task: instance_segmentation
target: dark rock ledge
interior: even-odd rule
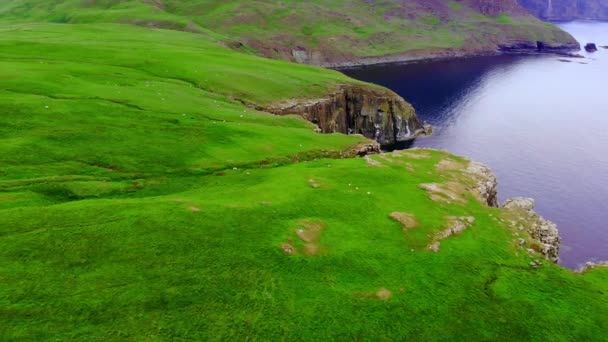
[[[498,45],[498,51],[505,53],[531,53],[550,54],[568,57],[582,58],[584,57],[574,52],[581,50],[580,49],[581,47],[579,43],[570,43],[557,45],[553,45],[538,41],[536,43],[525,41],[516,41],[505,44]]]
[[[389,145],[410,140],[420,135],[429,134],[430,128],[421,123],[416,116],[414,108],[394,92],[384,88],[370,86],[350,85],[341,85],[325,97],[316,99],[292,99],[284,101],[262,108],[262,110],[279,115],[297,114],[317,125],[320,132],[329,133],[359,134],[376,141],[382,145]]]

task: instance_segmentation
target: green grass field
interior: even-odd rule
[[[604,340],[608,325],[608,271],[600,268],[580,275],[545,261],[541,268],[531,268],[528,263],[539,258],[518,247],[516,231],[500,219],[503,211],[483,206],[465,192],[461,202],[433,202],[419,184],[471,181],[461,171],[436,168],[445,159],[466,167],[466,161],[443,152],[419,151],[372,157],[375,163],[360,158],[340,159],[339,153],[365,140],[357,136],[315,134],[311,125],[299,117],[281,117],[253,110],[245,104],[264,105],[288,98],[321,96],[338,84],[360,83],[334,71],[265,59],[233,51],[219,43],[224,35],[202,30],[190,33],[105,23],[50,24],[45,7],[18,7],[29,2],[9,1],[0,5],[0,11],[9,11],[0,27],[0,341],[241,340]],[[149,6],[136,2],[95,1],[83,11],[66,0],[59,8],[83,16],[110,16],[148,10]],[[476,222],[466,231],[441,241],[439,253],[427,248],[445,227],[448,216],[473,216]],[[408,230],[389,216],[396,212],[414,214],[418,225]],[[19,13],[28,13],[30,20],[45,23],[20,23]]]

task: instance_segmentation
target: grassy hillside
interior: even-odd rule
[[[442,152],[415,151],[363,158],[339,159],[345,150],[366,140],[355,136],[316,134],[310,124],[297,117],[280,117],[250,109],[249,103],[263,105],[287,98],[321,96],[338,84],[359,83],[333,71],[266,59],[234,51],[217,43],[223,37],[202,27],[193,33],[111,24],[52,24],[49,16],[63,11],[85,19],[105,15],[119,21],[134,13],[151,13],[146,4],[93,1],[82,11],[79,2],[37,2],[42,7],[22,7],[33,2],[9,1],[0,5],[7,14],[0,25],[0,284],[0,341],[57,340],[321,340],[346,339],[477,340],[601,340],[608,327],[608,272],[603,268],[580,274],[545,262],[538,269],[529,265],[541,256],[524,251],[534,241],[510,224],[504,211],[483,206],[466,190],[474,184],[463,170],[469,162]],[[434,201],[419,185],[430,183],[450,185],[457,193],[448,201]],[[430,250],[457,216],[467,220],[467,230],[441,240],[437,253]],[[518,238],[529,240],[520,248]]]
[[[343,64],[397,55],[416,57],[462,53],[486,52],[495,50],[497,45],[517,41],[543,41],[550,45],[576,43],[572,37],[551,24],[544,23],[529,15],[513,0],[498,2],[486,2],[475,0],[459,1],[443,0],[430,2],[421,0],[403,1],[394,0],[382,1],[343,0],[321,1],[282,1],[272,0],[238,1],[196,0],[192,1],[172,0],[119,0],[89,1],[7,0],[0,7],[0,15],[17,20],[49,21],[65,23],[118,22],[204,33],[209,34],[209,29],[216,33],[216,38],[245,49],[252,49],[265,56],[315,64]]]

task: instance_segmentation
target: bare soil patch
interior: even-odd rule
[[[418,226],[418,223],[415,217],[415,215],[408,213],[398,212],[394,212],[389,215],[389,217],[398,222],[402,225],[403,229],[406,230],[412,229]]]
[[[368,155],[367,154],[364,158],[366,161],[368,166],[380,167],[384,166],[382,163],[372,158]]]
[[[421,150],[411,149],[409,150],[396,151],[392,152],[392,154],[397,157],[407,157],[407,158],[420,160],[421,159],[426,159],[431,158],[431,155],[429,151]]]
[[[392,291],[386,288],[382,288],[377,291],[372,293],[367,293],[359,294],[359,296],[366,298],[372,298],[379,299],[384,301],[388,301],[392,296]]]
[[[286,243],[281,244],[282,252],[288,255],[292,255],[303,254],[309,256],[314,256],[322,253],[322,247],[320,243],[320,238],[326,227],[325,222],[318,220],[301,220],[296,224],[295,235],[304,243],[298,247],[298,244],[294,244],[291,236]]]
[[[313,179],[309,179],[308,182],[312,188],[319,188],[320,186],[317,181]]]

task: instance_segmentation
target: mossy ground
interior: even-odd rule
[[[417,151],[390,157],[373,156],[380,166],[362,159],[322,159],[333,151],[343,150],[364,141],[362,137],[316,134],[305,120],[258,112],[240,102],[264,104],[291,97],[317,97],[338,84],[356,82],[336,72],[263,59],[230,51],[206,35],[105,24],[72,25],[11,23],[0,26],[0,304],[0,340],[319,340],[350,339],[475,340],[601,340],[608,327],[608,271],[599,269],[581,275],[545,262],[541,268],[530,268],[532,257],[517,245],[515,232],[498,218],[500,210],[487,208],[466,194],[464,203],[433,202],[419,184],[467,181],[458,169],[436,167],[449,156],[442,152]],[[447,216],[474,216],[476,223],[465,231],[443,240],[438,254],[427,249],[428,243],[444,228]],[[309,225],[323,226],[315,235],[316,253],[286,254],[281,246],[286,242],[305,249],[299,230]],[[389,215],[395,212],[415,214],[418,226],[407,231]]]

